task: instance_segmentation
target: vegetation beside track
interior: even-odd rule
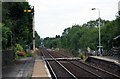
[[[92,50],[98,50],[97,46],[99,45],[98,42],[99,44],[98,35],[99,37],[98,32],[98,19],[96,20],[92,20],[82,25],[77,24],[73,25],[71,26],[73,27],[66,28],[62,34],[62,36],[57,35],[53,38],[50,38],[48,37],[43,40],[44,46],[48,48],[56,48],[63,49],[71,51],[72,52],[68,52],[73,54],[75,55],[79,55],[79,53],[86,52],[88,47]],[[117,16],[115,20],[111,21],[101,19],[101,45],[102,45],[105,52],[106,52],[110,51],[113,46],[113,38],[114,38],[119,35],[120,35],[120,16]],[[120,41],[117,41],[117,46],[119,46],[120,45]]]

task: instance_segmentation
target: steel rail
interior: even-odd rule
[[[107,71],[97,67],[90,65],[89,64],[81,62],[82,63],[83,63],[83,64],[96,69],[102,72],[106,73],[115,77],[120,78],[120,76]],[[97,75],[97,74],[87,70],[85,70],[93,74],[94,75],[98,76],[100,78],[102,76]],[[66,57],[68,57],[64,55],[60,53],[58,53],[61,55]],[[78,61],[79,62],[80,64],[80,61]],[[77,60],[76,59],[76,61],[77,61]]]
[[[81,66],[77,65],[70,61],[66,61],[69,62],[78,67],[79,68],[80,68],[85,71],[101,79],[102,79],[101,76],[100,76],[93,72],[88,70]]]
[[[103,72],[113,76],[119,78],[120,78],[120,76],[107,71],[100,68],[96,67],[92,65],[90,65],[86,63],[78,61],[76,62],[78,62],[88,66],[96,69]]]
[[[44,54],[43,53],[42,51],[43,59],[44,61],[45,59],[47,66],[48,64],[48,66],[52,73],[54,78],[57,79],[59,79],[57,77],[50,64],[47,60]]]
[[[97,77],[100,78],[102,77],[92,72],[87,70],[82,67],[80,67],[82,69],[86,71],[91,74],[92,74]],[[66,68],[65,68],[66,67],[59,62],[51,55],[49,54],[51,53],[48,53],[52,58],[58,62],[58,64],[62,65],[66,70],[69,70]],[[71,62],[73,65],[75,64]],[[76,77],[75,77],[76,79],[78,78]],[[70,70],[69,72],[71,73]],[[80,66],[76,66],[78,67]],[[49,51],[48,50],[48,52],[49,52]],[[62,54],[61,53],[61,55],[62,55]],[[66,57],[67,57],[67,56],[66,55]],[[68,62],[68,61],[67,60],[67,62]]]
[[[52,59],[56,61],[55,62],[59,64],[66,72],[67,70],[67,74],[68,72],[73,78],[78,79],[74,74],[73,74],[66,68],[58,61],[51,55],[47,52],[51,58],[54,58]]]

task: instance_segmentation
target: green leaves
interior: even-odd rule
[[[15,44],[19,44],[23,46],[24,47],[25,45],[29,45],[31,44],[33,39],[32,36],[33,36],[32,31],[33,33],[32,28],[33,25],[32,24],[33,19],[31,18],[33,17],[32,13],[25,13],[24,10],[26,9],[30,9],[30,4],[29,6],[28,2],[6,2],[2,3],[2,14],[3,14],[2,18],[2,22],[4,25],[2,29],[3,32],[2,37],[3,43],[2,41],[3,47],[3,49],[6,49],[12,45],[13,47]],[[37,35],[38,37],[38,34]]]
[[[9,36],[10,38],[11,33],[10,29],[3,24],[1,24],[0,27],[1,30],[2,28],[2,46],[3,50],[5,47],[9,47],[10,45],[7,44],[10,43]]]
[[[46,38],[44,39],[44,43],[46,47],[50,48],[54,47],[55,48],[62,48],[71,50],[74,53],[78,52],[79,48],[80,49],[82,53],[82,51],[86,51],[87,47],[89,47],[93,50],[97,50],[98,43],[99,43],[98,39],[99,33],[99,28],[97,26],[98,20],[94,20],[96,21],[90,21],[86,23],[81,26],[79,25],[73,25],[72,27],[66,28],[62,34],[62,35],[59,39],[55,37],[56,38]],[[117,20],[111,21],[106,20],[108,21],[106,21],[101,19],[101,43],[105,51],[106,49],[107,51],[111,49],[113,45],[112,46],[113,41],[113,38],[119,35],[120,35],[120,18],[115,19]],[[120,44],[120,42],[118,43],[119,44]],[[120,46],[120,45],[119,45],[116,46]]]
[[[17,51],[22,51],[23,49],[23,47],[19,44],[15,44],[14,48],[16,52]]]

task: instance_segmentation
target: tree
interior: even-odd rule
[[[35,46],[38,48],[41,44],[41,42],[40,37],[36,31],[35,32]]]
[[[10,37],[10,35],[12,40],[10,40],[8,39],[11,39],[6,37],[6,34],[3,33],[3,40],[4,40],[3,45],[5,45],[4,48],[7,48],[7,44],[6,46],[7,40],[6,42],[4,38],[6,38],[6,41],[7,39],[9,43],[11,42],[9,41],[13,41],[12,42],[13,47],[15,44],[19,44],[23,46],[23,47],[27,45],[30,45],[32,42],[32,21],[33,21],[32,17],[33,17],[32,13],[24,13],[24,9],[31,9],[29,4],[27,3],[29,2],[9,2],[11,3],[7,2],[3,2],[5,3],[2,3],[2,22],[4,25],[2,28],[3,32],[8,30],[6,29],[9,29],[9,34],[8,36]]]
[[[3,24],[1,24],[0,27],[1,30],[2,28],[2,49],[6,49],[4,48],[9,47],[11,46],[10,43],[11,38],[10,35],[11,32],[10,29]]]
[[[92,22],[92,20],[88,22],[83,24],[84,25],[79,25],[77,24],[76,26],[76,24],[71,27],[65,29],[64,32],[63,32],[61,37],[56,36],[55,38],[45,38],[44,41],[45,45],[50,48],[54,47],[55,48],[60,47],[58,48],[62,48],[72,51],[74,53],[79,54],[75,52],[78,52],[80,48],[83,51],[87,51],[85,50],[89,47],[93,50],[98,50],[97,46],[99,45],[99,39],[98,41],[99,35],[99,27],[97,27],[98,25],[98,18],[97,20],[93,20]],[[120,17],[117,17],[116,19],[112,21],[104,20],[100,19],[101,23],[101,45],[103,46],[104,50],[108,50],[107,51],[111,50],[111,49],[113,45],[113,38],[119,35],[120,35],[120,26],[119,28],[120,22]],[[116,45],[119,46],[120,46],[120,45]]]

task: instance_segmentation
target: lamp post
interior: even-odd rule
[[[29,12],[27,13],[31,12],[33,16],[32,19],[33,17],[33,28],[32,26],[33,32],[33,52],[35,52],[35,27],[34,22],[35,24],[34,17],[34,5],[31,10],[24,10],[24,12]]]
[[[120,17],[120,0],[118,3],[118,13]]]
[[[96,8],[92,8],[92,10],[98,10],[98,19],[99,21],[98,22],[99,26],[98,24],[99,30],[99,46],[96,47],[99,47],[99,53],[101,57],[102,55],[101,47],[102,49],[101,43],[101,39],[100,26],[100,9]]]

